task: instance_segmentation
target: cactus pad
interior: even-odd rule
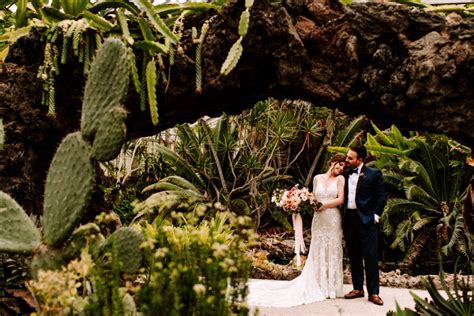
[[[42,245],[34,255],[31,264],[31,274],[34,279],[37,279],[38,273],[40,269],[46,271],[51,270],[55,270],[65,265],[66,261],[64,260],[62,252],[58,249],[46,246],[47,245]]]
[[[139,230],[131,227],[125,227],[117,230],[107,239],[104,245],[106,252],[117,251],[117,258],[121,264],[121,271],[128,273],[133,273],[137,272],[141,265],[143,255],[140,246],[143,241],[144,241],[143,236]]]
[[[64,256],[67,260],[71,260],[79,257],[82,249],[88,246],[92,245],[91,249],[99,248],[100,244],[104,241],[104,237],[101,233],[100,228],[97,224],[93,223],[89,223],[80,226],[74,230],[71,236],[68,240],[67,244],[64,248]]]
[[[126,47],[120,40],[109,38],[104,43],[98,52],[92,65],[91,70],[85,88],[82,112],[81,121],[81,131],[86,138],[93,139],[98,128],[99,122],[105,113],[113,107],[120,104],[125,95],[128,87],[129,77],[129,66]]]
[[[114,107],[104,114],[104,115],[99,121],[96,135],[93,142],[91,154],[91,158],[98,161],[108,161],[115,158],[119,153],[122,146],[126,139],[126,126],[125,122],[126,116],[126,111],[120,107]]]
[[[0,191],[0,252],[30,253],[39,246],[41,238],[40,232],[21,207],[17,202],[4,192]]]
[[[60,145],[53,159],[48,172],[45,188],[43,221],[44,229],[44,240],[48,245],[57,246],[66,240],[79,222],[87,206],[94,186],[95,176],[95,170],[90,158],[90,146],[82,138],[80,132],[75,132],[67,135]]]

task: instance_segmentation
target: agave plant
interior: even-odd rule
[[[436,241],[437,252],[438,256],[451,254],[455,250],[469,259],[468,241],[465,233],[464,220],[462,216],[462,202],[471,170],[464,161],[471,151],[466,147],[454,146],[452,141],[444,136],[435,135],[404,137],[396,127],[392,126],[391,130],[382,133],[374,124],[375,136],[367,135],[367,148],[371,154],[378,158],[375,164],[383,171],[387,187],[398,193],[397,196],[389,199],[382,217],[384,233],[394,237],[392,248],[397,247],[406,252],[402,265],[411,270],[416,259],[425,249],[429,241]]]
[[[411,292],[410,293],[414,299],[415,303],[415,311],[408,308],[402,310],[397,302],[397,311],[396,315],[400,316],[423,315],[464,315],[466,316],[474,314],[474,299],[472,291],[471,280],[472,274],[462,278],[460,284],[455,269],[454,273],[453,290],[446,283],[443,271],[440,272],[440,283],[445,295],[442,295],[434,283],[431,277],[422,280],[423,284],[430,295],[432,300],[428,301]]]

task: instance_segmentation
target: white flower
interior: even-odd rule
[[[206,290],[205,286],[202,284],[198,283],[193,286],[193,289],[197,295],[201,295],[205,294]]]

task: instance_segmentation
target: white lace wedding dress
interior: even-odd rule
[[[291,281],[259,280],[253,279],[249,281],[249,294],[246,301],[253,306],[284,307],[289,307],[321,301],[327,298],[343,297],[343,261],[341,216],[338,208],[329,208],[319,212],[315,212],[312,220],[311,239],[308,256],[304,267],[300,275]],[[322,202],[335,199],[338,193],[336,180],[326,188],[318,182],[316,193],[317,199]]]

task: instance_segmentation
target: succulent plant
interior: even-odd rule
[[[41,270],[54,270],[59,268],[63,266],[67,263],[64,257],[62,250],[42,244],[39,248],[36,249],[31,263],[31,274],[33,278],[37,279],[38,273]]]
[[[33,254],[31,268],[34,278],[40,269],[56,269],[78,254],[81,248],[87,244],[87,239],[90,233],[100,235],[100,229],[91,224],[73,231],[79,223],[88,204],[95,183],[95,162],[109,160],[117,155],[126,137],[126,111],[119,105],[127,90],[129,69],[126,47],[119,39],[107,39],[99,51],[93,64],[86,84],[81,119],[81,131],[69,134],[64,138],[55,154],[47,175],[45,188],[43,221],[44,229],[43,244],[41,244],[41,234],[20,206],[10,196],[0,191],[0,251]],[[123,264],[123,271],[134,272],[139,268],[142,256],[139,247],[142,240],[141,232],[131,228],[124,228],[113,233],[104,245],[112,245],[118,249],[118,258]],[[3,128],[1,138],[3,140]],[[101,241],[100,237],[96,240]]]
[[[133,273],[137,272],[141,265],[142,259],[142,251],[140,246],[144,240],[142,234],[139,230],[132,227],[125,227],[117,230],[107,239],[103,246],[104,252],[116,251],[117,260],[121,263],[121,271],[129,273]]]
[[[55,246],[60,246],[64,240],[66,240],[80,221],[87,206],[95,183],[95,169],[90,158],[91,147],[87,142],[83,140],[80,132],[76,132],[67,135],[60,145],[55,155],[48,171],[45,188],[43,221],[44,229],[44,240],[48,245]]]
[[[97,161],[108,161],[116,157],[119,153],[123,144],[126,139],[126,126],[125,121],[127,114],[125,110],[121,107],[114,107],[105,113],[100,121],[99,121],[96,135],[94,139],[92,147],[91,158]]]
[[[119,39],[107,39],[101,48],[100,54],[98,53],[92,66],[85,88],[81,119],[81,132],[87,139],[93,139],[103,116],[112,108],[120,104],[126,93],[129,80],[129,66],[126,47]]]

